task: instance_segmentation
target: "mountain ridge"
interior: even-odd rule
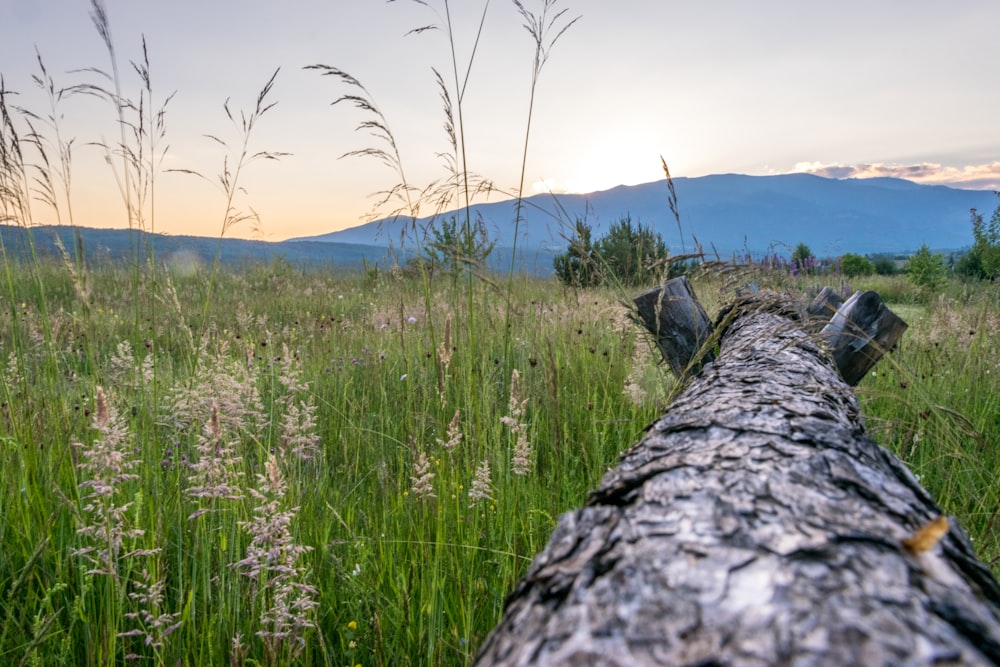
[[[674,179],[680,215],[680,230],[668,207],[668,186],[664,180],[638,185],[622,185],[592,194],[538,195],[524,199],[524,220],[517,230],[516,270],[550,276],[553,258],[566,250],[573,226],[565,220],[580,216],[592,225],[594,239],[625,215],[660,232],[674,255],[694,251],[697,242],[709,256],[725,259],[778,252],[787,256],[797,243],[806,243],[817,257],[834,257],[849,252],[865,255],[909,253],[926,243],[931,249],[956,251],[973,245],[969,208],[976,208],[988,218],[999,202],[991,191],[958,189],[891,178],[837,180],[806,174],[755,176],[724,174],[703,177]],[[79,237],[87,262],[130,261],[152,246],[157,261],[186,270],[209,265],[218,254],[225,265],[281,261],[304,267],[333,267],[351,270],[406,261],[417,249],[412,239],[400,248],[399,232],[408,220],[381,220],[321,235],[280,241],[268,241],[157,234],[138,231],[59,226],[20,227],[0,224],[0,239],[4,252],[16,257],[61,257],[60,244],[75,254]],[[507,271],[514,256],[514,199],[474,205],[473,214],[480,215],[497,244],[488,261],[493,269]],[[430,219],[417,221],[425,229]]]
[[[674,178],[680,217],[680,232],[667,204],[668,192],[666,180],[636,185],[625,185],[587,194],[535,195],[525,198],[517,245],[554,251],[565,247],[576,217],[587,220],[597,238],[625,214],[661,233],[672,253],[691,248],[696,240],[707,250],[714,248],[723,256],[746,251],[756,254],[783,250],[805,241],[818,256],[832,256],[850,252],[868,254],[909,252],[926,243],[931,248],[956,249],[972,245],[969,208],[991,211],[998,201],[990,191],[957,189],[942,185],[925,185],[898,178],[832,179],[808,173],[759,176],[728,174]],[[342,242],[387,245],[409,221],[388,218],[324,234],[294,239],[288,241]],[[472,205],[472,215],[481,217],[499,247],[513,245],[513,199]],[[434,218],[424,217],[418,220],[418,228],[426,228]]]

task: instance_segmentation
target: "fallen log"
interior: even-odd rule
[[[866,435],[856,398],[828,355],[824,337],[806,334],[791,305],[764,294],[739,303],[723,319],[717,359],[706,365],[578,510],[562,515],[550,541],[507,600],[501,621],[481,647],[476,665],[656,665],[745,666],[768,665],[1000,665],[1000,587],[954,520],[949,520],[904,464]]]

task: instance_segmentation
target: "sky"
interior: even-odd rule
[[[141,226],[156,232],[280,240],[351,228],[393,208],[374,209],[379,193],[401,182],[399,174],[372,157],[340,157],[353,151],[386,146],[357,126],[372,117],[347,104],[330,105],[342,95],[362,92],[306,66],[322,63],[356,77],[393,132],[407,183],[420,190],[447,176],[446,157],[450,150],[436,69],[461,113],[467,168],[497,186],[492,201],[518,190],[524,164],[524,192],[588,192],[663,179],[661,155],[674,177],[729,173],[760,175],[808,171],[833,178],[891,176],[964,188],[1000,189],[1000,60],[994,52],[1000,5],[996,0],[842,0],[720,0],[705,2],[654,0],[547,0],[553,38],[531,98],[536,44],[513,0],[451,0],[405,0],[104,0],[124,97],[137,102],[143,86],[131,63],[142,63],[145,38],[154,108],[163,121]],[[48,95],[34,84],[40,56],[57,90],[84,84],[108,85],[113,62],[91,19],[92,0],[0,0],[0,66],[8,107],[24,107],[42,119],[34,124],[52,146],[60,139],[73,142],[69,197],[60,196],[59,211],[35,202],[33,223],[127,228],[117,158],[109,164],[102,143],[113,148],[121,141],[115,108],[94,96],[63,93],[52,110]],[[246,150],[282,155],[241,164],[241,116],[253,113],[259,92],[278,69],[264,104],[276,103],[253,122]],[[225,227],[229,199],[219,181],[227,168],[234,191],[233,210],[257,216]],[[522,0],[524,9],[538,15],[546,0]],[[455,79],[466,81],[459,105]],[[450,15],[454,45],[453,59],[446,20]]]

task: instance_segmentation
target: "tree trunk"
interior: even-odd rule
[[[891,666],[1000,664],[1000,588],[954,520],[950,522],[906,467],[866,435],[856,399],[819,342],[788,315],[796,309],[763,295],[736,307],[722,336],[718,358],[703,369],[579,509],[562,516],[549,542],[507,601],[503,619],[479,650],[478,665],[670,665],[731,666],[770,665]]]

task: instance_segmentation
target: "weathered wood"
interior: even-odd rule
[[[502,620],[480,649],[478,665],[728,665],[892,666],[1000,664],[1000,587],[976,555],[960,527],[941,518],[942,511],[905,466],[866,435],[856,399],[819,344],[783,313],[794,309],[762,307],[747,303],[721,337],[719,358],[707,365],[578,510],[562,515],[551,539],[507,601]]]
[[[678,378],[698,371],[702,364],[712,360],[712,353],[707,353],[703,359],[695,361],[696,354],[711,335],[713,326],[706,312],[694,294],[685,275],[667,281],[662,285],[647,291],[633,299],[642,325],[652,333],[665,360]]]
[[[831,348],[834,361],[848,385],[856,385],[884,354],[895,346],[908,325],[885,306],[880,296],[874,291],[856,292],[839,307],[831,320],[820,332]]]
[[[808,315],[827,323],[843,303],[843,299],[831,288],[827,286],[820,291],[807,308]]]

